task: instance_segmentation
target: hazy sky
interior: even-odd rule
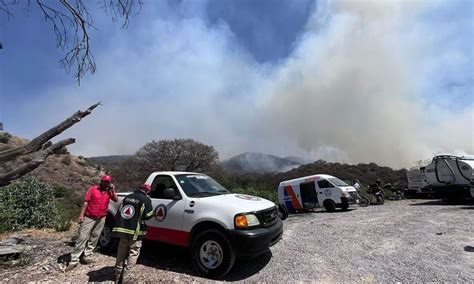
[[[5,48],[0,51],[0,119],[8,132],[27,138],[32,138],[76,111],[99,101],[104,103],[95,112],[58,138],[75,137],[77,143],[69,148],[73,153],[88,156],[133,153],[147,141],[169,138],[192,138],[216,147],[222,159],[244,152],[261,152],[282,156],[292,155],[352,163],[372,162],[395,167],[408,167],[416,160],[429,158],[436,152],[474,155],[474,1],[380,1],[238,0],[146,1],[141,14],[131,19],[128,29],[123,29],[94,5],[90,5],[97,30],[91,31],[92,45],[98,69],[93,76],[86,76],[79,87],[57,64],[64,54],[55,45],[55,38],[49,23],[45,23],[34,3],[29,11],[20,6],[11,11],[16,15],[9,20],[0,13],[0,40]]]

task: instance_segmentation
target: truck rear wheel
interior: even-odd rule
[[[212,278],[219,278],[224,276],[231,270],[236,258],[236,253],[229,240],[223,233],[216,229],[210,229],[199,233],[192,243],[192,259],[194,267],[201,273],[207,277]]]
[[[334,212],[336,209],[336,205],[334,201],[329,199],[326,199],[323,203],[323,204],[325,208],[328,212]]]

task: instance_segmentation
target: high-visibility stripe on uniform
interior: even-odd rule
[[[113,232],[122,233],[133,235],[135,234],[135,231],[134,230],[130,230],[125,228],[115,227],[113,230]],[[147,232],[143,231],[139,231],[139,235],[143,235]]]
[[[135,232],[136,231],[124,228],[118,227],[114,227],[112,231],[113,232],[118,232],[122,233],[131,234],[133,235]]]
[[[153,210],[151,211],[147,214],[145,215],[148,217],[153,216],[154,212]]]
[[[143,203],[140,209],[139,219],[137,225],[133,239],[134,240],[136,240],[140,231],[140,225],[142,221],[142,218],[145,207],[145,203],[144,205]]]

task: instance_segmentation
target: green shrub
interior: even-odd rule
[[[71,158],[68,154],[67,156],[65,156],[61,159],[61,163],[65,164],[66,165],[70,165],[71,163]]]
[[[6,132],[2,133],[0,133],[0,143],[5,144],[7,144],[11,138],[12,136],[12,135]]]
[[[58,214],[59,214],[57,227],[56,225],[55,228],[58,231],[67,231],[70,227],[72,223],[71,220],[75,220],[79,215],[83,201],[83,197],[76,193],[79,191],[69,188],[60,186],[54,188],[54,195],[56,199],[56,205],[58,209]]]
[[[72,223],[71,219],[62,219],[56,224],[55,229],[57,232],[61,232],[68,231],[70,228],[72,224]]]
[[[54,198],[54,191],[50,186],[34,178],[27,178],[23,180],[5,187],[0,188],[0,231],[20,230],[26,228],[52,228],[58,223],[58,210]]]
[[[278,199],[276,191],[275,192],[266,190],[259,190],[255,188],[251,187],[247,188],[234,188],[230,191],[234,193],[245,194],[246,194],[263,198],[271,201],[277,203]]]
[[[69,154],[69,152],[66,147],[62,147],[60,148],[55,151],[54,152],[55,155],[64,155]]]
[[[85,160],[80,160],[77,162],[80,166],[85,167],[89,165],[87,161]]]

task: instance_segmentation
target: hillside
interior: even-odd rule
[[[55,187],[63,187],[83,193],[87,188],[89,186],[97,183],[103,173],[99,168],[92,165],[82,157],[75,156],[68,153],[64,153],[60,154],[53,154],[46,159],[46,162],[33,171],[26,175],[26,177],[33,176]],[[17,147],[25,144],[29,141],[20,137],[12,136],[7,143],[0,143],[0,151],[5,149]],[[19,163],[29,161],[34,158],[34,153],[20,157],[17,160],[0,165],[1,171],[7,171]]]
[[[227,170],[235,172],[258,173],[284,172],[300,166],[302,164],[292,161],[271,155],[260,153],[252,153],[248,152],[233,157],[227,160],[222,162],[222,167]]]
[[[91,164],[98,165],[109,165],[120,162],[126,160],[131,157],[133,156],[131,155],[111,155],[107,156],[103,156],[89,157],[87,159]]]
[[[284,159],[298,164],[303,165],[308,164],[314,162],[311,159],[305,158],[294,156],[287,156],[289,157],[284,157]]]

